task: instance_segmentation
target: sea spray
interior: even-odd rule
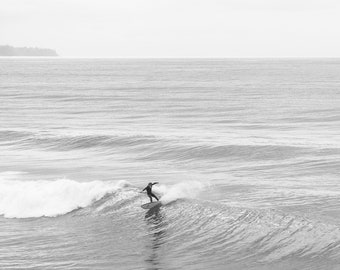
[[[200,182],[194,181],[190,181],[188,182],[184,182],[176,184],[172,186],[163,185],[155,186],[153,188],[155,192],[161,194],[161,201],[163,204],[167,204],[174,201],[178,199],[189,198],[193,198],[197,196],[208,184],[204,184]]]
[[[107,181],[105,182],[101,181],[81,182],[65,179],[51,181],[30,181],[8,180],[0,180],[0,214],[7,218],[18,218],[39,217],[43,216],[52,217],[70,212],[75,209],[85,207],[98,200],[108,193],[114,192],[130,184],[125,181],[113,182]]]

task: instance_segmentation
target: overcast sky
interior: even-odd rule
[[[15,46],[36,46],[56,49],[61,56],[70,57],[340,57],[340,0],[0,0],[0,45],[7,44]]]

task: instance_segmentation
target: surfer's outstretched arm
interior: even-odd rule
[[[158,182],[154,182],[154,183],[151,184],[153,185],[158,184]]]

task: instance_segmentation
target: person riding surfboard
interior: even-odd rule
[[[150,202],[152,202],[152,197],[154,197],[158,202],[159,200],[156,195],[152,192],[152,186],[156,184],[158,184],[158,182],[151,183],[151,181],[142,191],[142,192],[146,190],[147,192],[148,197],[150,198]]]

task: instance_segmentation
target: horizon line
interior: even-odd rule
[[[172,59],[210,59],[340,59],[340,56],[223,56],[201,57],[150,57],[146,56],[140,57],[125,57],[103,56],[0,56],[0,58],[23,58],[27,59],[32,58],[38,58],[61,59],[108,59],[127,60],[131,59],[132,60],[138,59],[143,60],[143,59],[148,60],[167,59],[171,60]]]

